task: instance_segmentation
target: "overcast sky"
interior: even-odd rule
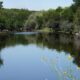
[[[72,4],[72,0],[3,0],[4,4],[2,5],[6,8],[23,8],[31,10],[46,10],[50,8],[54,9],[58,7],[58,6],[67,7],[65,6],[70,6]]]

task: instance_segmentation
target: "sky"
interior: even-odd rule
[[[71,0],[1,0],[4,2],[3,5],[5,8],[17,8],[21,9],[22,8],[32,10],[42,10],[55,9],[60,6],[65,7],[69,6],[74,2]]]

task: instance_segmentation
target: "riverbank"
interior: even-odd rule
[[[0,32],[0,36],[5,36],[9,34],[9,32]]]
[[[26,31],[27,32],[37,32],[44,33],[48,33],[61,34],[65,34],[72,35],[76,35],[76,33],[79,37],[80,33],[69,32],[61,31],[56,31],[49,28],[45,28],[43,29],[32,31]],[[13,34],[17,32],[16,30],[16,32],[12,31],[8,31],[10,32],[0,32],[0,36],[4,36],[9,34]],[[21,32],[25,32],[25,31],[21,31]]]
[[[38,32],[47,33],[52,33],[61,34],[65,34],[76,35],[76,33],[75,32],[71,32],[59,31],[52,30],[51,28],[46,28],[42,29],[36,31]]]
[[[39,32],[46,32],[47,33],[54,32],[52,29],[48,28],[44,28],[36,31]]]

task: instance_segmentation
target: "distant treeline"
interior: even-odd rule
[[[59,7],[56,9],[50,9],[47,11],[31,11],[24,9],[4,9],[2,5],[2,2],[0,2],[0,31],[6,30],[13,31],[28,31],[43,30],[45,28],[47,28],[51,30],[51,31],[60,32],[67,32],[71,33],[78,32],[80,31],[80,0],[73,0],[74,3],[69,7],[64,8],[60,7]]]

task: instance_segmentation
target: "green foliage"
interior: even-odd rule
[[[43,16],[42,12],[33,12],[28,18],[24,25],[26,27],[23,29],[28,30],[33,30],[40,29],[42,27],[43,21]]]
[[[55,9],[50,9],[46,11],[31,11],[23,9],[6,9],[2,8],[2,2],[0,2],[0,31],[4,31],[2,30],[6,29],[10,31],[27,31],[27,30],[29,31],[45,29],[45,28],[50,29],[56,32],[65,32],[72,33],[74,31],[78,31],[78,33],[80,29],[79,28],[80,22],[79,24],[80,20],[80,6],[79,8],[80,4],[80,0],[72,0],[74,1],[74,5],[73,3],[70,7],[64,8],[58,7],[58,8],[54,10]]]
[[[74,12],[77,12],[75,11],[79,8],[77,7],[80,7],[80,0],[73,0],[74,4],[73,3],[71,7]]]
[[[6,29],[13,31],[15,30],[16,31],[20,31],[20,30],[23,26],[25,22],[25,21],[28,17],[31,12],[27,10],[21,9],[0,9],[0,28],[1,30]]]
[[[0,10],[3,6],[2,5],[3,2],[0,1]]]
[[[75,16],[74,17],[74,22],[75,28],[75,32],[80,32],[80,7],[79,7],[76,12]]]
[[[74,22],[73,24],[74,20],[74,16],[75,14],[72,8],[71,7],[69,8],[70,7],[62,9],[61,7],[58,7],[56,10],[50,9],[47,11],[43,11],[32,13],[27,20],[25,24],[25,28],[23,29],[27,30],[25,29],[30,30],[35,30],[39,29],[37,30],[41,29],[42,29],[42,30],[46,28],[50,28],[52,30],[56,32],[62,32],[60,31],[65,32],[72,33],[74,30],[74,25],[73,27]]]
[[[72,0],[74,1],[76,6],[80,6],[80,0]]]
[[[74,14],[71,8],[66,8],[62,11],[61,15],[63,20],[73,21],[73,14]]]

